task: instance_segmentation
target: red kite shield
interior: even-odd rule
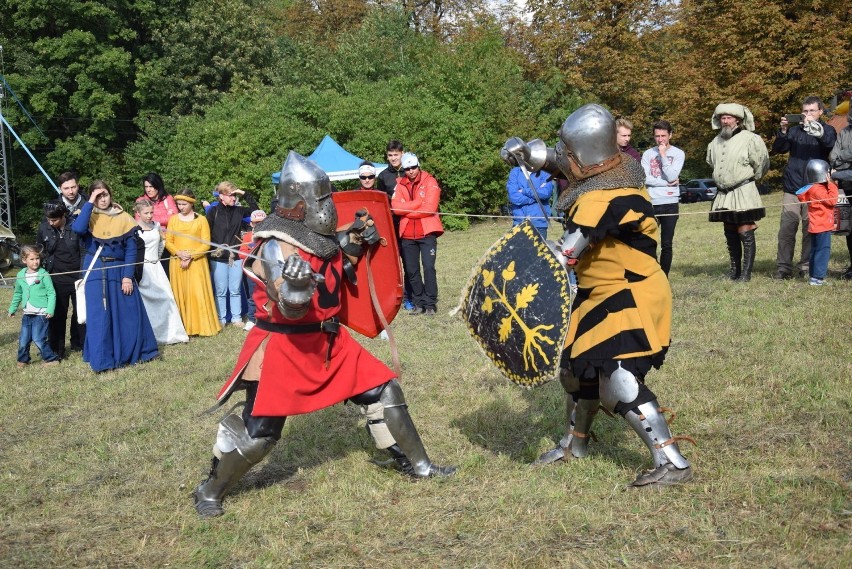
[[[355,212],[365,208],[373,218],[382,240],[369,248],[356,266],[357,287],[345,279],[341,301],[340,322],[355,331],[371,338],[378,336],[385,327],[382,317],[388,324],[394,319],[400,308],[403,296],[402,272],[397,241],[387,195],[380,191],[358,190],[354,191],[335,192],[332,196],[338,215],[339,231],[344,230],[355,218]],[[371,297],[371,289],[375,291],[378,308]]]
[[[470,332],[500,371],[513,382],[524,387],[538,386],[556,377],[569,324],[571,311],[570,285],[567,273],[552,251],[529,221],[524,221],[495,243],[472,275],[464,293],[461,308]]]

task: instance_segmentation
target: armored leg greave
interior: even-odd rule
[[[540,455],[534,464],[549,464],[572,456],[576,458],[585,458],[588,454],[588,448],[591,431],[591,426],[598,411],[600,399],[579,399],[575,402],[570,393],[567,397],[567,404],[566,408],[567,422],[566,432],[556,447]]]
[[[692,468],[680,452],[677,443],[678,437],[673,437],[653,393],[637,380],[631,372],[622,368],[619,362],[619,367],[611,375],[602,377],[600,390],[602,403],[609,410],[621,414],[650,450],[655,468],[638,476],[631,486],[637,487],[653,485],[663,486],[686,482],[692,479]]]
[[[566,393],[566,432],[556,447],[540,455],[534,464],[549,464],[568,457],[583,458],[588,455],[588,447],[592,424],[599,408],[600,400],[596,398],[591,398],[588,389],[582,392],[580,382],[567,370],[560,370],[560,381]]]
[[[742,273],[739,279],[744,282],[750,281],[753,266],[756,254],[756,243],[754,230],[750,230],[738,234],[742,244],[743,254]]]
[[[631,485],[635,487],[654,485],[666,486],[690,481],[692,477],[692,470],[690,465],[680,452],[677,442],[678,438],[672,436],[667,423],[659,408],[657,401],[653,400],[627,412],[624,417],[650,450],[654,463],[654,468],[639,475]]]
[[[214,456],[208,478],[197,487],[193,494],[196,510],[201,517],[214,517],[224,513],[222,502],[227,492],[250,468],[261,461],[271,450],[277,442],[276,438],[270,437],[251,438],[241,417],[231,413],[220,422],[216,443],[213,450]]]
[[[724,230],[724,234],[726,239],[730,260],[730,266],[729,279],[736,280],[740,278],[741,274],[742,244],[738,233],[735,228],[726,226]]]
[[[396,380],[392,380],[383,386],[377,402],[367,403],[368,397],[374,390],[351,399],[356,403],[361,404],[368,423],[367,427],[378,448],[389,451],[403,472],[412,476],[420,478],[439,476],[449,476],[455,472],[456,467],[444,467],[433,464],[429,459],[416,428],[408,412],[402,389]]]

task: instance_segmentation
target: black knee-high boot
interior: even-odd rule
[[[724,230],[724,234],[727,242],[727,246],[729,254],[730,269],[729,276],[730,280],[736,280],[740,278],[741,274],[741,259],[743,254],[742,247],[742,243],[738,234],[735,228],[730,228],[726,226]]]
[[[739,237],[742,243],[743,258],[742,265],[742,272],[739,279],[741,281],[746,282],[750,281],[753,266],[756,254],[756,243],[754,230],[751,230],[739,233]]]

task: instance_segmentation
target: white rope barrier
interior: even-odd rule
[[[261,259],[253,254],[240,252],[238,247],[210,242],[192,235],[170,230],[165,227],[164,232],[183,237],[212,247],[204,252],[193,254],[195,260],[211,254],[215,250],[225,250],[241,257],[256,259]],[[503,219],[510,220],[516,217],[511,215],[473,214],[449,212],[435,212],[438,216],[477,219],[487,219],[498,220]],[[92,271],[108,270],[146,263],[154,264],[166,259],[177,259],[179,256],[171,256],[164,259],[158,259],[154,261],[141,261],[105,267],[93,267]],[[705,211],[693,212],[682,212],[671,214],[659,214],[654,217],[701,215],[706,216],[710,213],[709,209]],[[50,273],[51,277],[72,274],[83,275],[84,269],[73,271]],[[544,216],[525,216],[524,219],[537,220],[545,219]],[[558,217],[547,217],[548,221],[560,222],[562,218]],[[716,210],[731,213],[736,213],[750,210]],[[818,202],[823,200],[812,200],[799,203],[802,205]],[[397,212],[406,213],[420,210],[406,210],[396,209]],[[4,281],[15,281],[18,277],[5,277]],[[10,288],[14,286],[9,284],[0,284],[0,288]],[[783,210],[784,204],[780,204],[773,207]],[[766,210],[774,206],[763,206]]]

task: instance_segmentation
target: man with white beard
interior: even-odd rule
[[[710,222],[723,222],[730,259],[729,279],[746,282],[750,280],[756,252],[755,231],[757,227],[756,222],[765,216],[765,211],[755,182],[765,174],[769,167],[769,158],[766,146],[761,137],[754,133],[754,119],[748,108],[737,103],[725,103],[717,106],[711,119],[712,128],[721,130],[708,146],[706,160],[713,169],[712,176],[717,185],[718,191],[714,199],[709,216]]]

